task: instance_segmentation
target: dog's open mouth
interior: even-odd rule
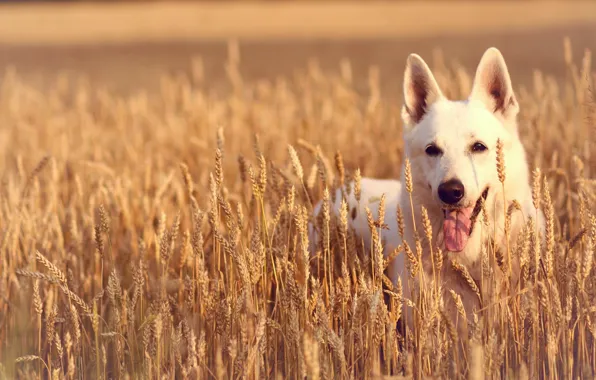
[[[445,248],[449,251],[454,252],[461,252],[465,247],[469,237],[472,233],[476,220],[482,208],[482,204],[488,194],[488,188],[486,188],[478,199],[474,207],[460,208],[452,208],[444,210],[444,222],[443,227]]]

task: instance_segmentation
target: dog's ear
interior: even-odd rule
[[[492,47],[487,50],[482,57],[478,66],[475,76],[474,83],[470,98],[482,101],[490,111],[506,120],[510,120],[514,119],[519,111],[519,106],[514,94],[509,73],[504,58],[498,49]]]
[[[407,60],[404,76],[404,104],[402,110],[402,118],[406,126],[411,126],[420,122],[425,115],[430,105],[443,97],[442,93],[431,71],[423,59],[416,54],[410,54]]]

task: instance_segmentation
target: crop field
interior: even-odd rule
[[[541,3],[476,5],[478,15],[449,21],[462,4],[438,9],[449,14],[419,21],[429,26],[401,26],[365,21],[350,31],[359,9],[343,12],[330,27],[324,21],[341,3],[320,8],[306,2],[290,12],[271,4],[244,3],[230,16],[208,4],[204,27],[195,29],[170,21],[196,5],[167,3],[169,24],[145,24],[147,5],[99,5],[30,5],[0,7],[0,211],[0,379],[229,379],[286,378],[420,379],[424,378],[593,379],[596,373],[596,121],[590,48],[596,48],[593,4],[577,2],[573,11],[558,2],[543,4],[543,15],[527,21],[514,14],[507,20],[509,6],[536,11]],[[325,214],[316,222],[311,216],[314,203],[361,176],[398,178],[403,160],[400,111],[403,68],[408,53],[417,52],[429,63],[446,97],[466,98],[480,54],[492,44],[503,49],[520,106],[519,127],[534,177],[534,202],[548,216],[545,243],[541,244],[530,217],[519,240],[511,242],[511,251],[521,262],[521,282],[504,297],[495,297],[504,261],[489,247],[482,252],[483,274],[481,286],[461,273],[483,302],[468,324],[469,335],[457,334],[444,309],[445,297],[460,297],[424,286],[406,294],[383,274],[390,259],[408,252],[398,250],[387,258],[363,245],[342,219]],[[371,5],[369,18],[392,13],[399,21],[424,12],[422,5]],[[312,9],[314,28],[302,34],[299,23],[271,21],[284,12],[306,15]],[[403,303],[417,310],[415,331],[405,330],[399,321]],[[121,15],[112,24],[126,41],[104,33],[109,12]],[[249,18],[247,42],[222,42],[245,30],[236,22]],[[325,239],[308,242],[307,223],[317,223]],[[437,253],[436,266],[452,266],[451,257]],[[410,266],[415,269],[421,258],[409,251]],[[268,15],[260,31],[255,15]],[[51,21],[74,28],[53,28]],[[160,30],[174,30],[169,40]],[[85,22],[76,11],[91,15]],[[370,219],[372,231],[382,227]]]

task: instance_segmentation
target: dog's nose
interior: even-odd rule
[[[465,192],[464,190],[464,186],[460,180],[456,179],[451,179],[439,185],[438,190],[439,198],[447,204],[453,205],[458,203],[464,196]]]

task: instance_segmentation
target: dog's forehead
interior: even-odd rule
[[[428,113],[428,118],[417,127],[421,127],[419,131],[412,133],[417,136],[413,138],[424,144],[427,144],[434,141],[440,143],[447,143],[452,146],[462,144],[468,144],[470,140],[477,139],[487,140],[486,143],[490,143],[493,139],[495,141],[507,131],[497,118],[482,105],[480,105],[475,102],[464,100],[466,101],[443,101],[433,104],[431,112]]]

